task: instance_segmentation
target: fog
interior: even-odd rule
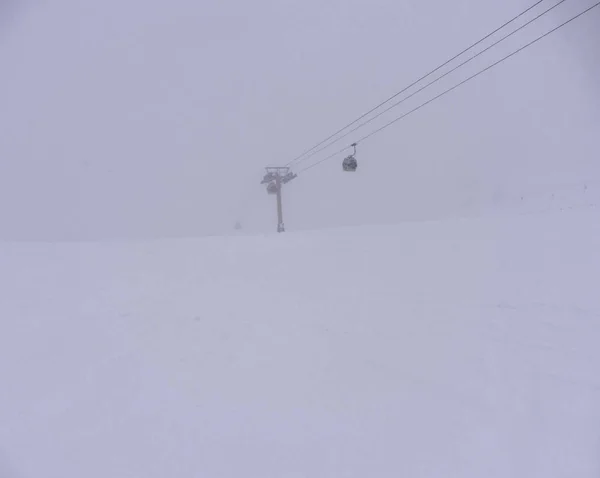
[[[228,234],[239,219],[246,231],[272,231],[275,224],[275,203],[260,184],[263,166],[283,164],[532,4],[524,0],[432,0],[335,0],[177,1],[107,0],[99,2],[32,0],[19,8],[3,0],[0,42],[0,236],[2,240],[95,240]],[[342,173],[339,156],[305,173],[284,188],[287,230],[449,217],[512,192],[533,190],[539,185],[600,180],[597,132],[600,126],[600,9],[596,10],[359,146],[359,171],[353,175]],[[568,0],[553,12],[460,71],[354,135],[358,137],[504,55],[595,2]],[[545,1],[536,12],[554,3]],[[353,142],[350,136],[337,147]]]

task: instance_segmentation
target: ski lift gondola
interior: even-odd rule
[[[269,182],[267,186],[267,193],[270,194],[277,194],[277,186],[275,182]]]
[[[358,164],[356,158],[355,159],[356,153],[356,149],[357,143],[352,144],[354,150],[353,154],[350,155],[345,158],[344,159],[342,163],[343,170],[346,172],[355,172],[357,168]]]

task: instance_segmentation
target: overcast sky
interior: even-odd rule
[[[0,67],[0,239],[59,240],[183,236],[228,232],[238,217],[249,230],[273,229],[274,203],[259,184],[263,165],[284,163],[524,9],[532,0],[272,0],[171,0],[105,0],[97,3],[78,0],[43,0],[1,1],[1,8]],[[484,200],[495,192],[533,188],[536,183],[600,178],[597,131],[600,126],[600,8],[531,48],[361,145],[359,150],[360,168],[356,175],[342,174],[339,157],[314,169],[285,188],[287,229],[399,221],[451,215],[470,202]],[[595,2],[591,0],[568,0],[547,17],[423,95],[381,119],[390,119]],[[556,2],[548,0],[535,13]]]

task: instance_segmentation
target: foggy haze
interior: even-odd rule
[[[600,128],[600,0],[543,0],[516,21],[399,97],[398,92],[532,5],[536,0],[173,0],[0,0],[0,478],[164,478],[489,477],[599,478],[600,427],[600,295],[600,175],[598,139]],[[293,163],[297,178],[283,185],[283,223],[278,221],[281,175],[262,182],[266,166],[283,166],[394,94],[391,103],[407,100],[318,154]],[[448,76],[440,76],[551,7],[549,13]],[[345,173],[341,162],[356,141],[358,170]],[[593,6],[589,12],[536,42],[546,33]],[[435,78],[431,88],[407,97]]]
[[[115,0],[88,3],[77,0],[38,0],[12,16],[12,8],[0,10],[11,22],[1,21],[0,58],[0,238],[6,240],[66,240],[203,235],[230,232],[237,219],[249,230],[272,231],[276,206],[259,183],[264,165],[283,164],[523,10],[531,1],[456,0],[298,1],[267,0],[222,2]],[[287,229],[388,222],[460,215],[463,210],[501,195],[535,189],[538,184],[600,180],[598,167],[600,12],[596,10],[463,87],[395,125],[358,147],[359,173],[350,177],[341,173],[341,156],[309,171],[284,189]],[[591,5],[591,1],[569,0],[550,14],[437,85],[353,135],[360,136],[488,64]],[[352,136],[335,147],[350,144]]]

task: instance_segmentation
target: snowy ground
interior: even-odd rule
[[[289,234],[121,244],[5,244],[0,246],[0,477],[5,478],[272,478],[374,478],[378,477],[469,478],[598,478],[600,468],[600,214],[592,209],[485,219],[472,219]]]

